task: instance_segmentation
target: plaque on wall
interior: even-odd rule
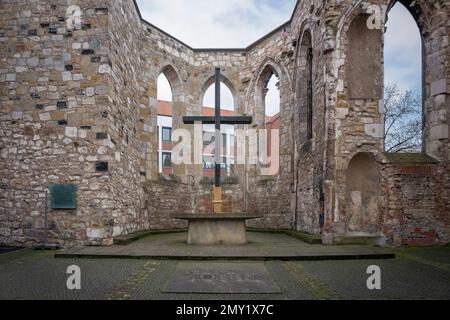
[[[54,184],[50,185],[51,203],[51,209],[77,209],[76,186],[73,184]]]

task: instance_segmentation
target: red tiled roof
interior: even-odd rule
[[[172,102],[159,100],[157,102],[157,109],[158,115],[163,116],[171,116],[173,115],[172,110]],[[202,111],[202,115],[205,116],[214,116],[215,110],[214,112],[214,108],[205,106]],[[277,114],[271,117],[266,117],[266,123],[268,124],[273,123],[278,120],[279,120],[280,116],[280,113]],[[235,112],[231,110],[226,110],[222,109],[221,111],[221,115],[224,116],[231,116],[235,115]]]
[[[158,115],[165,116],[171,116],[173,115],[172,110],[172,102],[159,100],[157,102],[157,109]],[[203,116],[214,116],[215,113],[214,108],[204,106],[202,112]],[[231,116],[235,115],[234,111],[230,110],[225,110],[221,109],[221,115],[224,116]]]
[[[266,124],[274,123],[276,121],[280,118],[280,113],[277,113],[276,115],[269,117],[271,116],[266,116]]]
[[[214,116],[215,114],[215,108],[209,107],[203,107],[203,111],[202,112],[203,116]],[[227,110],[221,109],[221,115],[224,116],[231,116],[235,115],[235,112],[231,110]]]

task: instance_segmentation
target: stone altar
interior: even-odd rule
[[[246,230],[246,220],[260,218],[261,216],[238,213],[205,214],[188,214],[176,215],[174,218],[188,221],[188,234],[187,243],[193,245],[218,245],[222,244],[227,245],[241,245],[247,243]]]

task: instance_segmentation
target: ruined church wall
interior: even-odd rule
[[[292,127],[289,123],[292,115],[290,99],[291,94],[289,74],[283,61],[291,59],[284,47],[289,47],[290,43],[286,38],[287,32],[277,32],[248,50],[232,49],[218,49],[214,50],[206,49],[200,49],[192,50],[172,37],[147,24],[143,51],[145,57],[147,70],[151,84],[150,101],[155,103],[157,94],[155,89],[158,76],[165,67],[169,66],[176,71],[176,77],[168,76],[172,86],[174,111],[174,128],[184,128],[192,132],[191,126],[182,125],[182,117],[186,115],[201,115],[201,109],[204,92],[213,82],[214,67],[221,66],[224,83],[231,89],[235,102],[235,110],[238,115],[247,114],[257,117],[253,103],[256,89],[254,84],[258,79],[252,76],[268,61],[267,56],[273,56],[279,73],[283,72],[283,98],[282,119],[286,125],[282,127],[282,174],[283,179],[277,178],[277,186],[270,188],[272,192],[266,192],[266,186],[259,184],[256,169],[246,178],[246,165],[236,165],[236,175],[238,179],[237,186],[227,191],[230,195],[230,200],[225,199],[224,204],[225,209],[262,213],[266,215],[264,226],[270,228],[287,227],[291,214],[291,207],[288,189],[290,185],[291,156],[289,152],[289,144],[292,140],[290,131]],[[202,165],[179,166],[174,165],[174,174],[179,180],[178,184],[172,181],[175,190],[182,190],[205,195],[205,199],[212,196],[212,188],[205,188],[201,181]],[[147,185],[155,184],[155,188],[147,187],[146,192],[148,197],[155,199],[159,183],[151,179],[147,179]],[[148,208],[152,225],[158,225],[160,213]],[[212,209],[200,202],[200,206],[194,203],[189,210],[204,212]],[[231,199],[243,199],[238,206],[229,207],[232,203]],[[185,187],[194,180],[194,190]],[[165,193],[158,193],[164,202]],[[173,201],[166,201],[170,204],[177,207]],[[284,199],[274,206],[280,198]],[[242,127],[236,125],[236,130]],[[177,209],[168,209],[169,212]]]
[[[382,40],[380,30],[368,31],[365,22],[368,16],[361,16],[361,9],[357,6],[348,14],[353,2],[349,1],[341,6],[340,11],[341,15],[335,21],[333,26],[336,38],[333,56],[333,63],[330,70],[335,84],[336,89],[332,106],[335,119],[334,125],[333,151],[335,155],[334,174],[334,212],[330,213],[333,218],[334,229],[335,233],[346,232],[350,224],[351,215],[347,196],[346,171],[352,158],[360,152],[367,152],[379,160],[383,151],[382,106],[382,89],[383,83],[381,50]],[[364,82],[363,70],[371,75],[371,83]],[[358,43],[362,46],[361,50],[357,49]]]
[[[70,1],[53,4],[24,1],[4,1],[0,11],[0,173],[2,186],[18,189],[31,187],[36,193],[0,189],[0,244],[27,245],[41,241],[43,234],[43,191],[52,183],[73,183],[77,186],[78,210],[49,210],[50,243],[69,245],[108,245],[113,237],[141,230],[184,227],[183,222],[172,219],[170,214],[188,211],[211,212],[212,185],[202,182],[202,165],[175,165],[173,178],[160,177],[157,168],[157,79],[162,71],[167,75],[173,91],[174,128],[194,129],[181,123],[184,115],[200,115],[205,90],[213,83],[214,67],[221,66],[225,83],[231,88],[235,101],[236,113],[255,116],[255,129],[262,129],[262,118],[260,76],[268,65],[280,76],[281,116],[280,172],[276,177],[260,177],[260,166],[237,165],[236,170],[237,182],[224,186],[225,211],[244,211],[265,215],[262,219],[251,222],[251,226],[269,228],[294,228],[323,236],[326,243],[333,242],[333,235],[345,233],[349,221],[347,191],[347,169],[352,159],[360,153],[369,153],[380,168],[380,183],[387,198],[378,202],[381,213],[378,225],[393,244],[430,242],[433,237],[442,242],[448,241],[449,184],[448,105],[448,16],[443,1],[417,1],[412,9],[421,27],[425,48],[425,136],[427,153],[441,162],[432,165],[434,174],[405,174],[401,168],[383,160],[382,137],[382,70],[383,56],[377,53],[383,42],[374,43],[361,32],[352,31],[352,23],[369,3],[388,5],[389,1],[332,1],[308,0],[299,2],[290,22],[245,49],[194,49],[141,19],[133,0],[101,1],[79,0],[70,2],[82,8],[81,29],[69,32],[64,18]],[[313,51],[312,76],[313,138],[306,139],[305,103],[305,32],[310,32]],[[351,67],[368,59],[375,74],[373,84],[365,74],[355,74]],[[372,50],[355,53],[355,45],[362,41]],[[109,170],[100,172],[96,167],[107,164]]]
[[[0,10],[0,132],[1,163],[0,170],[2,185],[14,189],[29,189],[41,191],[40,193],[0,189],[1,198],[0,207],[0,243],[8,245],[31,245],[43,240],[43,223],[44,207],[42,203],[45,191],[51,183],[74,183],[77,187],[77,198],[78,208],[74,210],[49,210],[49,242],[56,244],[108,244],[111,240],[98,228],[109,214],[109,210],[102,207],[102,203],[111,196],[108,183],[110,177],[106,174],[96,172],[96,161],[108,161],[108,156],[100,151],[107,147],[104,140],[98,139],[98,134],[105,131],[108,123],[101,115],[108,103],[108,80],[102,66],[108,63],[109,44],[108,37],[108,26],[107,1],[70,1],[71,5],[79,5],[83,12],[81,30],[68,30],[66,22],[67,1],[57,3],[21,1],[3,1]]]
[[[325,88],[326,76],[330,67],[325,44],[326,40],[324,31],[326,18],[326,9],[323,1],[306,1],[299,2],[292,18],[292,34],[296,44],[294,57],[295,61],[292,72],[294,96],[293,118],[294,134],[294,142],[291,148],[294,155],[294,171],[295,207],[294,224],[297,229],[315,234],[320,234],[323,226],[324,214],[324,205],[323,184],[326,180],[325,161],[330,161],[331,155],[326,153],[329,142],[328,129],[334,121],[324,104],[327,99]],[[308,80],[307,72],[304,60],[308,53],[308,33],[311,37],[312,59],[312,73],[311,77],[312,85],[312,138],[308,139],[305,133],[307,131],[306,88]]]
[[[280,114],[279,151],[279,173],[274,176],[268,176],[262,175],[262,165],[248,165],[248,178],[245,188],[247,196],[247,212],[262,215],[261,219],[249,221],[249,226],[272,229],[288,228],[292,226],[293,213],[291,201],[292,170],[292,158],[293,128],[292,121],[293,99],[291,71],[293,67],[293,50],[290,24],[285,24],[266,37],[251,46],[248,50],[248,62],[246,67],[243,71],[243,77],[248,83],[245,102],[247,112],[254,117],[254,124],[251,129],[261,130],[265,129],[265,111],[262,107],[264,97],[263,92],[264,77],[268,68],[276,75],[279,81],[280,97]]]
[[[429,183],[435,186],[441,186],[437,174],[426,179],[418,178],[414,180],[408,176],[400,175],[393,179],[383,162],[383,121],[384,113],[382,96],[383,84],[383,57],[382,52],[383,38],[374,31],[366,31],[365,22],[369,15],[363,13],[368,4],[390,5],[393,1],[345,1],[340,3],[330,3],[327,9],[327,38],[332,50],[332,58],[330,62],[329,82],[333,87],[327,108],[335,120],[329,131],[334,133],[330,137],[330,146],[335,158],[329,159],[327,166],[332,187],[327,198],[328,209],[326,222],[327,234],[331,224],[334,234],[346,233],[350,219],[348,198],[345,191],[347,187],[346,174],[350,162],[358,153],[365,152],[370,153],[381,168],[380,182],[386,185],[385,194],[390,194],[389,199],[397,199],[405,206],[399,210],[403,213],[379,229],[383,232],[391,226],[396,232],[394,242],[398,244],[410,238],[408,230],[413,230],[421,224],[419,219],[411,219],[411,203],[403,199],[411,197],[411,193],[406,196],[404,190],[418,184],[422,187],[417,189],[416,201],[424,207],[442,208],[433,214],[424,209],[424,227],[440,235],[440,239],[446,239],[445,228],[448,211],[446,198],[425,199],[428,191],[421,195],[420,191]],[[426,153],[441,161],[437,170],[445,170],[448,148],[448,131],[446,106],[445,69],[443,62],[448,56],[448,46],[445,22],[446,13],[441,0],[433,3],[418,1],[410,8],[406,0],[405,3],[417,21],[424,40],[424,114],[425,118],[424,141]],[[382,214],[389,222],[389,216],[394,215],[389,203],[381,197],[378,204]],[[391,229],[388,237],[394,237]],[[434,192],[441,194],[439,187]],[[427,17],[434,17],[430,21]]]
[[[144,184],[145,196],[145,206],[151,214],[149,221],[151,229],[168,229],[185,228],[188,224],[183,221],[174,219],[173,216],[185,213],[209,213],[213,212],[213,206],[211,201],[214,193],[213,184],[205,181],[196,184],[192,178],[191,183],[184,183],[176,179],[166,180],[162,180]],[[224,212],[243,212],[244,202],[242,190],[240,184],[233,184],[229,183],[223,185],[222,189],[223,193],[223,208]]]
[[[265,218],[256,222],[255,226],[274,228],[290,226],[296,221],[298,229],[313,233],[345,233],[349,218],[346,190],[346,171],[352,158],[359,153],[368,152],[381,166],[383,155],[382,126],[383,113],[382,102],[383,77],[382,34],[376,33],[366,37],[364,32],[355,33],[350,24],[363,13],[364,9],[369,4],[388,4],[388,1],[348,1],[307,1],[299,2],[290,23],[251,46],[244,52],[212,50],[193,50],[194,56],[179,64],[176,59],[170,58],[175,68],[186,71],[187,79],[182,76],[184,104],[188,109],[179,108],[187,114],[198,114],[202,87],[213,67],[220,65],[237,92],[239,113],[244,112],[258,119],[257,92],[258,77],[265,65],[272,64],[282,76],[282,122],[280,175],[272,180],[259,176],[259,166],[242,167],[240,172],[249,171],[248,179],[241,175],[241,187],[246,190],[245,197],[246,209],[250,212],[265,214]],[[425,76],[425,101],[426,117],[429,121],[425,134],[429,154],[439,157],[445,169],[445,155],[448,114],[446,110],[446,83],[443,64],[448,48],[443,27],[442,2],[432,4],[421,2],[422,11],[417,13],[419,24],[424,23],[426,16],[433,16],[435,24],[425,36],[427,72]],[[311,33],[313,53],[313,139],[309,141],[302,136],[305,130],[304,111],[299,109],[303,98],[299,93],[306,80],[301,72],[302,41],[306,30]],[[165,57],[171,57],[176,48],[169,49],[165,43],[177,41],[169,39],[157,44]],[[355,75],[352,69],[352,64],[369,62],[369,70]],[[199,168],[189,169],[183,168],[179,173],[186,183],[188,176],[199,174]],[[440,205],[444,213],[431,222],[444,219],[448,207],[445,199]],[[354,45],[362,41],[367,44],[367,48],[358,54]],[[387,203],[380,198],[379,210],[386,210]],[[388,176],[382,175],[379,182],[384,185],[390,180]],[[238,63],[225,63],[234,56],[238,59]],[[369,75],[373,78],[371,82],[363,77]]]
[[[143,208],[144,197],[140,181],[146,176],[145,163],[145,150],[141,144],[142,136],[147,128],[141,114],[149,108],[145,89],[143,85],[146,78],[142,54],[143,28],[132,1],[125,1],[119,0],[111,2],[109,35],[110,39],[110,69],[109,73],[110,95],[109,108],[107,116],[109,123],[108,138],[112,142],[108,152],[111,160],[109,169],[111,177],[110,184],[112,198],[105,204],[111,213],[109,224],[109,234],[113,237],[146,229],[149,225],[147,212]]]
[[[169,178],[170,182],[165,181],[168,177],[160,176],[157,170],[157,112],[156,108],[157,96],[157,80],[160,74],[164,73],[168,79],[172,89],[173,111],[173,129],[184,129],[193,134],[193,127],[182,124],[182,117],[188,115],[201,115],[204,93],[213,82],[214,67],[220,66],[226,83],[230,88],[234,96],[236,113],[243,114],[244,87],[241,83],[239,71],[246,63],[246,58],[244,50],[195,50],[154,26],[133,16],[134,21],[139,21],[139,26],[134,27],[139,31],[139,51],[140,67],[135,69],[140,71],[139,78],[136,82],[139,88],[132,94],[133,98],[140,95],[139,124],[140,181],[142,187],[143,197],[141,203],[141,214],[144,218],[140,224],[140,229],[155,228],[175,228],[180,226],[180,222],[172,218],[173,213],[180,212],[194,211],[205,212],[211,210],[204,199],[212,197],[212,186],[207,186],[201,183],[202,165],[174,165],[174,176]],[[225,194],[225,201],[230,204],[234,203],[231,198],[235,199],[240,198],[242,194],[236,186],[226,192],[231,195],[229,200]],[[129,10],[137,14],[136,8],[131,8],[133,1],[122,1],[127,4]]]

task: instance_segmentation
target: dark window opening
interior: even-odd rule
[[[162,141],[167,142],[171,142],[172,140],[172,128],[164,127],[162,129]]]
[[[313,85],[312,74],[313,70],[312,66],[313,58],[313,52],[312,48],[308,48],[308,74],[307,95],[307,139],[310,140],[313,138]]]
[[[171,154],[172,153],[168,153],[164,152],[162,155],[162,161],[163,167],[171,168],[172,167]]]

